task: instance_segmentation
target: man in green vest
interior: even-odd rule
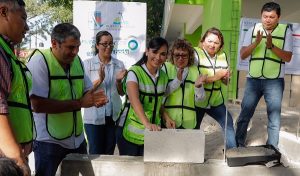
[[[37,132],[37,137],[34,143],[35,165],[37,176],[54,176],[59,164],[68,153],[86,153],[86,144],[83,132],[83,125],[81,113],[81,108],[87,108],[93,106],[98,107],[104,105],[107,101],[103,91],[94,91],[92,83],[85,73],[82,61],[77,55],[79,50],[80,42],[80,32],[74,25],[67,23],[63,23],[55,26],[51,34],[51,43],[52,47],[49,49],[35,51],[27,64],[29,69],[32,73],[32,77],[33,85],[30,97],[33,108]]]
[[[244,40],[242,47],[240,51],[241,59],[244,60],[250,57],[249,64],[249,72],[247,79],[244,95],[241,106],[241,112],[237,122],[236,139],[238,146],[242,147],[245,146],[245,142],[247,133],[247,129],[249,122],[253,115],[256,107],[261,97],[264,96],[267,107],[268,117],[268,139],[266,143],[275,147],[278,147],[280,124],[281,104],[284,87],[285,62],[290,62],[292,55],[292,35],[291,30],[287,24],[279,24],[279,20],[281,11],[279,4],[272,2],[264,4],[261,10],[261,23],[257,23],[254,27],[250,28],[246,34]]]
[[[29,97],[29,93],[31,78],[26,74],[25,69],[26,68],[17,58],[13,51],[15,45],[21,43],[21,42],[29,28],[26,22],[27,16],[25,9],[25,3],[21,0],[0,0],[0,157],[7,157],[13,159],[22,170],[24,175],[30,175],[30,169],[27,162],[27,157],[31,151],[32,145],[34,127]]]

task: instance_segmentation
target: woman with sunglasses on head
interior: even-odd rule
[[[86,73],[93,82],[94,88],[99,89],[103,89],[108,99],[107,105],[98,108],[94,107],[88,108],[84,108],[84,114],[83,116],[85,129],[88,141],[89,150],[89,154],[107,154],[111,155],[114,153],[116,142],[116,134],[115,136],[116,125],[115,121],[117,120],[121,107],[121,101],[119,93],[119,90],[117,82],[120,82],[122,78],[126,73],[126,71],[123,62],[111,56],[113,49],[114,45],[113,40],[113,36],[107,31],[99,31],[96,35],[95,56],[91,58],[84,61],[84,65]],[[120,93],[122,96],[122,91]]]
[[[165,63],[163,69],[167,74],[169,79],[168,92],[173,92],[167,96],[166,101],[164,105],[164,113],[165,125],[167,128],[194,129],[197,125],[196,111],[196,107],[198,102],[204,99],[205,93],[202,85],[207,77],[205,75],[201,76],[197,66],[194,65],[194,51],[190,43],[183,39],[177,39],[174,43],[171,50],[171,55],[169,61]]]
[[[200,107],[198,113],[198,124],[197,128],[200,128],[201,121],[206,113],[218,122],[222,128],[225,135],[225,131],[226,117],[227,119],[227,128],[225,138],[226,136],[226,148],[232,148],[236,147],[235,134],[233,126],[233,122],[231,114],[227,111],[224,102],[224,93],[222,89],[222,84],[227,85],[230,75],[227,58],[225,53],[222,49],[224,42],[223,36],[220,30],[215,27],[208,29],[200,41],[199,46],[195,48],[199,63],[198,68],[202,74],[207,75],[204,86],[205,92],[205,99],[199,103]]]
[[[160,37],[157,37],[150,40],[143,56],[138,62],[129,69],[126,79],[126,95],[129,101],[127,103],[128,111],[126,112],[125,121],[122,134],[119,138],[120,142],[118,144],[121,155],[142,156],[144,152],[144,130],[158,131],[161,130],[160,124],[161,124],[160,110],[165,92],[167,88],[168,81],[168,77],[161,69],[162,64],[166,61],[168,52],[168,42],[164,39]]]

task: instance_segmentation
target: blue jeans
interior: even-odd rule
[[[259,79],[247,78],[246,87],[243,98],[241,106],[241,111],[237,122],[236,139],[238,146],[244,147],[247,134],[247,129],[249,122],[253,115],[255,111],[257,105],[261,97],[264,96],[265,101],[267,106],[268,124],[267,126],[268,136],[267,144],[272,145],[276,148],[278,146],[280,125],[281,109],[281,104],[283,95],[284,87],[284,79],[280,78],[281,79]]]
[[[86,154],[87,153],[86,148],[86,144],[85,140],[77,149],[67,149],[57,144],[45,142],[38,141],[34,141],[33,149],[34,153],[35,161],[36,176],[54,176],[61,161],[65,158],[67,154],[74,153]]]
[[[197,127],[199,128],[203,118],[205,114],[206,113],[210,116],[217,121],[222,128],[223,132],[223,134],[225,134],[225,130],[226,114],[226,107],[223,103],[222,105],[216,107],[212,107],[209,109],[205,109],[201,108],[197,110]],[[226,140],[226,147],[227,149],[236,147],[235,134],[233,124],[233,120],[231,115],[227,110],[227,121]]]
[[[106,124],[102,125],[84,124],[88,142],[89,150],[89,154],[100,154],[113,155],[114,153],[116,142],[116,127],[115,123],[112,118],[113,117],[106,117]]]

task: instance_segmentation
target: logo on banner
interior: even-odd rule
[[[135,39],[130,39],[128,43],[128,48],[132,51],[134,51],[138,49],[139,45],[137,40]]]
[[[103,26],[102,21],[101,12],[99,11],[93,11],[95,12],[91,12],[89,16],[88,22],[90,29],[99,29]]]
[[[113,53],[114,54],[122,54],[129,55],[134,53],[138,53],[140,48],[140,43],[136,37],[132,36],[128,37],[130,38],[125,39],[121,39],[116,42],[117,43],[117,47],[114,48]]]
[[[114,19],[113,24],[116,25],[121,25],[128,24],[128,22],[124,20],[123,15],[121,12],[118,12],[118,14],[119,16]]]

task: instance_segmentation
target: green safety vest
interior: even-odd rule
[[[126,117],[129,111],[130,105],[128,96],[126,92],[126,81],[127,77],[126,75],[122,81],[122,87],[123,91],[125,94],[125,98],[124,103],[123,103],[120,111],[118,116],[118,120],[116,122],[117,125],[123,127],[123,123],[122,125],[123,120],[126,119],[124,117]],[[124,118],[125,119],[121,119],[123,118]]]
[[[217,55],[214,61],[215,62],[215,66],[210,62],[212,62],[206,54],[204,50],[197,47],[194,48],[197,52],[199,60],[199,64],[198,67],[200,71],[201,74],[209,76],[214,76],[217,70],[226,69],[228,68],[228,64],[227,59],[225,52],[222,51],[217,53]],[[212,83],[208,83],[204,84],[205,94],[205,100],[203,101],[199,101],[196,105],[202,108],[205,108],[209,106],[215,107],[223,104],[224,103],[224,99],[221,86],[223,81],[219,80]]]
[[[168,79],[166,73],[159,69],[159,75],[158,79],[156,83],[154,83],[150,76],[147,73],[142,66],[132,66],[129,71],[132,71],[136,76],[138,80],[139,92],[139,99],[143,107],[146,116],[150,123],[161,125],[160,110],[162,103],[164,94],[166,90]],[[123,135],[126,140],[132,143],[140,145],[144,145],[144,132],[145,128],[137,114],[135,112],[131,104],[126,117],[125,124],[123,130]]]
[[[78,100],[83,96],[84,92],[84,70],[80,59],[77,55],[74,60],[70,65],[69,74],[66,73],[57,60],[53,54],[50,49],[46,50],[40,51],[44,58],[48,71],[49,89],[48,98],[56,100]],[[74,134],[76,137],[81,135],[83,131],[83,125],[81,113],[81,109],[79,109],[72,112],[68,112],[52,114],[46,114],[46,118],[47,130],[50,136],[58,140],[62,140],[68,138]]]
[[[9,120],[13,131],[15,136],[18,143],[27,143],[33,141],[36,135],[35,133],[35,129],[31,107],[29,96],[29,91],[31,88],[32,82],[31,75],[29,71],[25,65],[20,61],[17,58],[11,49],[0,36],[0,44],[4,50],[8,57],[11,65],[13,76],[11,84],[11,91],[9,95],[8,100]]]
[[[182,127],[186,129],[191,129],[195,128],[196,124],[196,120],[195,97],[195,82],[199,75],[199,71],[197,67],[193,65],[188,68],[189,69],[187,77],[183,80],[183,82],[180,87],[170,94],[167,98],[164,107],[171,119],[173,119],[176,123],[176,128]],[[166,72],[169,78],[169,82],[173,80],[177,77],[177,73],[176,66],[168,62],[165,63]]]
[[[261,23],[257,23],[254,27],[252,34],[252,42],[255,42],[256,37],[257,33],[258,30],[263,31],[263,36],[262,40],[252,53],[250,60],[249,67],[249,74],[252,78],[256,78],[263,77],[269,79],[274,79],[279,77],[281,70],[281,64],[285,63],[273,52],[269,49],[266,48],[266,32],[265,32]],[[286,24],[278,24],[276,28],[272,31],[272,43],[277,47],[281,49],[283,49],[284,45],[287,26]]]

